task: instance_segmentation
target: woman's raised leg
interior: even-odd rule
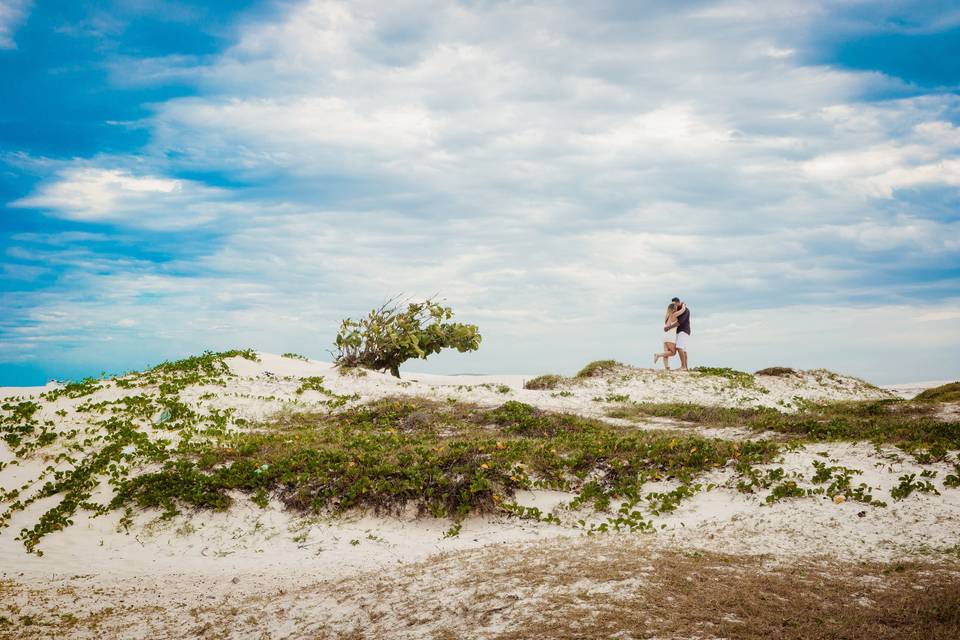
[[[663,360],[665,370],[670,370],[669,363],[669,358],[676,354],[675,344],[664,342],[664,352],[660,356]]]

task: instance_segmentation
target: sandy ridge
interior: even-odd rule
[[[506,518],[470,518],[457,538],[443,537],[449,523],[432,519],[378,518],[363,515],[334,521],[293,516],[274,501],[264,510],[241,499],[228,512],[185,515],[163,524],[148,514],[139,515],[130,533],[119,532],[119,513],[93,518],[81,515],[72,527],[44,538],[42,559],[25,553],[14,532],[45,508],[42,501],[18,516],[0,535],[2,578],[23,589],[90,586],[127,594],[128,602],[148,607],[164,589],[176,591],[186,600],[234,591],[241,583],[248,594],[305,588],[319,580],[335,580],[392,571],[440,553],[455,554],[497,545],[518,548],[547,539],[580,538],[581,532],[565,527]],[[362,402],[382,397],[412,395],[440,400],[451,398],[492,407],[514,399],[545,409],[597,416],[625,395],[629,400],[789,408],[797,400],[881,399],[905,391],[880,389],[856,379],[814,370],[786,378],[758,376],[755,387],[737,386],[724,377],[625,369],[607,378],[566,383],[554,390],[534,391],[522,389],[529,376],[445,376],[406,373],[401,381],[381,373],[341,375],[328,363],[261,354],[259,363],[237,357],[227,361],[234,375],[225,387],[190,386],[181,393],[182,400],[197,408],[234,410],[239,417],[257,421],[280,411],[324,410],[326,396],[316,391],[295,393],[304,377],[323,376],[325,388]],[[729,487],[733,469],[722,469],[703,479],[717,487],[697,494],[676,511],[657,520],[658,533],[646,536],[652,546],[798,558],[813,554],[879,560],[944,553],[960,543],[960,490],[915,496],[884,509],[808,498],[766,506],[759,496],[742,494]],[[859,480],[887,493],[901,473],[935,472],[941,477],[951,469],[946,463],[920,465],[892,449],[842,443],[812,446],[787,453],[775,465],[808,476],[816,459],[862,470]],[[142,393],[107,383],[92,395],[77,400],[63,397],[42,407],[42,416],[56,419],[62,429],[75,426],[77,405]],[[40,459],[13,464],[10,449],[0,442],[0,486],[10,488],[29,479],[45,462]],[[564,520],[580,516],[557,508],[570,497],[557,492],[535,491],[518,496],[519,503],[558,513]],[[3,391],[2,396],[36,397],[51,386]],[[118,634],[134,638],[145,629],[134,626]],[[157,588],[134,589],[145,581],[157,580]],[[710,435],[747,437],[752,434],[706,432]],[[328,602],[328,606],[350,608],[353,604]],[[283,623],[273,630],[293,633]],[[665,426],[653,420],[650,429]]]

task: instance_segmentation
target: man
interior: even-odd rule
[[[682,371],[688,371],[688,365],[687,346],[690,336],[690,310],[679,298],[675,297],[671,300],[679,307],[681,311],[677,317],[677,335],[676,348],[680,359]]]

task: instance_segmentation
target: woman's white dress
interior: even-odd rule
[[[678,328],[674,327],[669,330],[663,333],[663,342],[676,343],[677,339],[677,329]]]

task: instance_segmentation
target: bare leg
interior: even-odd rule
[[[664,352],[661,357],[663,358],[664,366],[664,370],[669,370],[669,358],[676,355],[675,344],[666,342],[664,344]]]
[[[686,350],[678,350],[679,355],[681,363],[681,371],[688,371],[687,364],[687,354]]]

